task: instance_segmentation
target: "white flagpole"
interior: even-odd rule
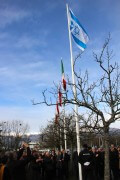
[[[74,98],[78,97],[77,96],[77,93],[75,85],[75,78],[73,66],[74,66],[73,56],[72,47],[72,41],[70,29],[69,13],[68,5],[69,4],[66,4],[67,10],[68,27],[69,36],[70,50],[71,60],[71,64],[72,76],[73,88]],[[75,103],[74,107],[74,111],[76,123],[76,130],[77,144],[77,150],[79,156],[80,150],[80,142],[79,127],[78,112],[78,107]],[[79,171],[79,180],[82,180],[82,174],[81,165],[82,164],[78,163]]]
[[[63,108],[64,114],[64,138],[65,148],[66,153],[67,151],[67,142],[66,129],[66,124],[65,111],[65,105],[63,105],[64,110]]]
[[[60,135],[60,150],[61,152],[63,148],[62,147],[62,142],[61,129],[60,118],[59,119],[59,123],[60,127],[59,131]]]

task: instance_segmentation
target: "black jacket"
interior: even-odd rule
[[[87,149],[85,149],[81,151],[79,155],[79,163],[81,163],[82,167],[82,168],[89,169],[93,168],[94,160],[94,156],[92,152]]]
[[[11,161],[7,163],[8,171],[9,169],[10,175],[12,180],[25,180],[26,178],[25,166],[27,165],[27,164],[31,159],[30,149],[28,147],[27,149],[27,157],[22,160],[16,159],[18,160],[11,160]],[[22,151],[24,150],[20,150],[20,154],[22,155]],[[20,159],[20,156],[19,157]]]
[[[113,149],[115,150],[113,151],[110,150],[110,167],[113,168],[119,168],[119,155],[117,149]]]

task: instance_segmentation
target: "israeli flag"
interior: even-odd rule
[[[69,26],[72,37],[74,41],[81,50],[84,51],[86,47],[86,45],[89,40],[88,34],[87,33],[80,23],[79,21],[70,9],[69,10]]]

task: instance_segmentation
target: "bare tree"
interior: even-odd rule
[[[73,118],[73,115],[67,115],[64,117],[63,112],[62,114],[62,111],[60,115],[57,123],[56,124],[55,119],[52,119],[52,121],[49,121],[47,127],[43,129],[40,136],[43,143],[42,143],[44,146],[49,148],[60,149],[60,146],[62,146],[62,148],[66,148],[64,147],[65,145],[64,140],[65,142],[64,135],[65,131],[63,130],[66,130],[67,142],[68,148],[73,148],[73,144],[74,145],[76,140],[75,131],[75,122]],[[64,118],[65,118],[65,123],[65,127],[64,124]]]
[[[40,133],[40,148],[45,148],[56,149],[60,149],[60,130],[53,121],[50,121],[45,128],[44,127]]]
[[[25,135],[28,133],[29,129],[29,125],[24,123],[22,122],[24,121],[18,120],[15,120],[11,121],[1,122],[2,130],[1,134],[2,138],[2,144],[5,149],[17,149],[19,146],[20,142],[24,139],[25,139]]]
[[[40,142],[41,146],[49,148],[56,148],[60,149],[60,145],[63,147],[61,148],[65,148],[65,132],[66,134],[67,144],[67,148],[71,150],[71,153],[73,153],[73,150],[76,149],[76,124],[74,114],[66,114],[65,116],[63,111],[62,111],[59,116],[58,122],[56,124],[55,119],[52,119],[52,121],[49,121],[47,126],[43,129],[41,130],[40,137]],[[87,135],[85,134],[88,134],[90,140],[90,129],[89,131],[85,129],[84,125],[80,126],[80,132],[84,140]],[[79,124],[84,124],[81,122],[85,122],[85,117],[82,115],[80,115],[78,116],[79,120]],[[92,134],[94,133],[92,132],[91,132]],[[93,137],[92,135],[91,137]],[[92,141],[92,138],[91,139]]]

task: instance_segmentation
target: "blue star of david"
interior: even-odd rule
[[[78,26],[75,26],[74,29],[74,35],[79,35],[79,30]]]

